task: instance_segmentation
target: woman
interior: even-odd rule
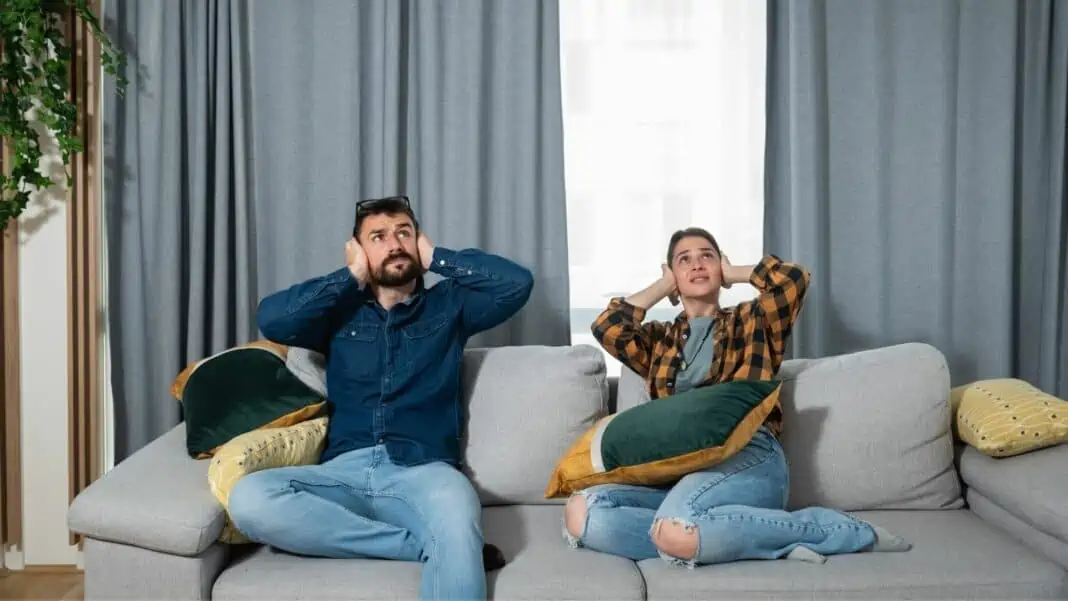
[[[787,462],[777,437],[782,429],[782,410],[777,407],[748,445],[732,457],[709,469],[688,475],[668,489],[612,484],[591,487],[570,497],[565,510],[565,536],[570,544],[638,560],[661,557],[673,564],[695,566],[740,560],[789,558],[822,563],[826,555],[867,551],[905,551],[911,545],[886,531],[838,511],[819,507],[785,512],[789,487]],[[701,228],[688,228],[672,235],[660,280],[630,297],[613,299],[592,326],[593,334],[607,351],[646,380],[654,399],[677,394],[701,385],[741,379],[772,380],[782,362],[788,338],[806,292],[810,275],[801,267],[767,255],[755,266],[732,266],[711,234]],[[749,281],[760,293],[755,300],[725,309],[718,305],[720,288]],[[646,311],[666,296],[676,305],[681,297],[683,312],[672,322],[642,323]]]

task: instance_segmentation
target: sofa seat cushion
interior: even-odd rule
[[[649,601],[674,599],[883,599],[1064,599],[1068,593],[1068,573],[984,522],[975,514],[966,510],[943,511],[891,511],[857,512],[855,516],[885,527],[913,543],[913,550],[902,553],[866,553],[832,556],[827,563],[820,565],[787,560],[738,562],[688,570],[670,566],[660,560],[643,560],[639,565],[646,582]]]
[[[488,593],[491,599],[566,599],[643,600],[643,581],[636,565],[628,560],[584,550],[570,550],[562,537],[562,507],[549,505],[517,505],[486,508],[482,517],[486,540],[501,548],[508,562],[505,568],[487,575]],[[211,598],[216,601],[234,600],[337,599],[362,600],[417,599],[419,590],[421,565],[417,563],[373,560],[341,560],[299,557],[260,547],[245,556],[237,552],[229,568],[217,578]]]

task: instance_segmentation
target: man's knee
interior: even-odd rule
[[[468,478],[444,478],[427,483],[432,485],[427,492],[422,511],[432,534],[437,538],[460,539],[472,537],[481,538],[482,505],[477,493]]]
[[[652,540],[657,549],[662,553],[672,558],[689,561],[696,557],[698,549],[698,531],[694,525],[670,519],[658,519],[654,524],[652,535]]]
[[[565,508],[565,527],[569,535],[575,539],[581,539],[584,533],[587,519],[588,509],[588,503],[584,495],[580,494],[575,494],[568,499]]]
[[[480,520],[482,507],[481,501],[471,481],[460,473],[456,472],[443,477],[439,474],[434,478],[428,478],[423,488],[416,494],[425,495],[424,501],[428,507],[439,509],[434,513],[442,513],[446,516],[459,520]]]
[[[265,478],[259,475],[264,472],[256,472],[242,477],[234,484],[227,501],[227,511],[232,522],[241,530],[247,534],[252,530],[259,530],[266,523],[277,517],[276,512],[271,509],[274,497],[266,486]]]

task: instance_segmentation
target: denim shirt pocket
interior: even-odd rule
[[[414,370],[420,371],[425,367],[433,365],[441,365],[448,360],[449,342],[449,334],[452,329],[448,327],[449,319],[447,313],[442,313],[426,317],[405,327],[402,331],[405,354]]]
[[[376,377],[380,372],[381,354],[378,350],[378,343],[381,327],[375,324],[365,323],[350,323],[341,328],[335,335],[332,352],[339,355],[346,375],[363,378]]]

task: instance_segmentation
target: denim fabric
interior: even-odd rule
[[[807,508],[792,512],[786,511],[789,487],[787,462],[781,444],[766,428],[762,428],[745,448],[724,462],[710,469],[687,475],[669,489],[610,484],[592,487],[578,493],[585,497],[588,509],[584,532],[577,539],[564,531],[570,544],[638,560],[660,557],[680,565],[703,565],[750,559],[776,559],[784,557],[800,545],[824,555],[857,552],[872,547],[876,534],[871,526],[844,513],[826,508]],[[697,555],[691,558],[674,558],[661,553],[653,543],[652,535],[660,521],[678,523],[697,533]]]
[[[233,523],[252,540],[295,554],[337,558],[374,558],[423,562],[421,599],[485,599],[486,587],[482,553],[481,504],[473,487],[463,473],[443,461],[413,467],[401,466],[390,461],[383,445],[343,453],[320,465],[278,468],[251,473],[238,481],[229,495],[228,508]]]
[[[419,286],[411,299],[386,311],[347,268],[301,283],[263,299],[258,310],[259,326],[265,337],[278,343],[315,350],[326,355],[329,423],[323,462],[348,451],[383,445],[392,461],[403,466],[443,461],[458,466],[461,462],[460,442],[464,417],[460,401],[460,371],[463,349],[469,337],[505,322],[527,302],[534,284],[530,271],[503,258],[473,249],[454,251],[438,247],[434,252],[431,271],[446,278],[430,288]]]

